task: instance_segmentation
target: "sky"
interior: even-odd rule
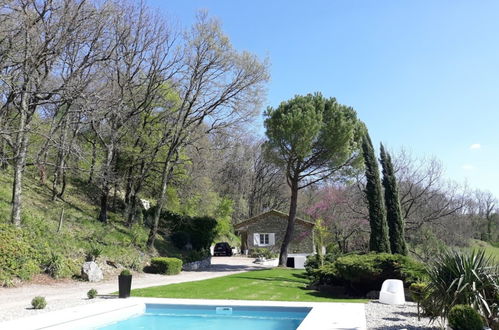
[[[404,148],[417,157],[437,157],[444,166],[446,177],[474,188],[488,190],[499,196],[499,1],[421,0],[354,0],[312,0],[308,1],[288,0],[255,0],[247,1],[225,0],[151,0],[147,3],[187,27],[194,22],[197,10],[206,8],[211,16],[220,19],[224,31],[236,49],[249,51],[270,61],[270,81],[265,105],[274,107],[298,94],[305,94],[318,91],[327,97],[335,97],[339,102],[353,107],[361,120],[366,123],[373,141],[377,146],[381,141],[389,150],[396,151]]]

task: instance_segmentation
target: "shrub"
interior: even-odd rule
[[[317,254],[309,256],[307,258],[304,266],[307,274],[312,283],[317,283],[322,281],[320,279],[321,271],[318,270],[325,265],[329,265],[335,262],[339,256],[339,254],[335,252],[333,253],[328,253],[323,256],[323,266],[320,265],[320,258]],[[325,271],[325,268],[322,269]]]
[[[195,250],[209,249],[214,240],[217,235],[217,222],[215,218],[205,216],[203,217],[195,217],[191,219],[190,224],[190,228],[191,244]]]
[[[211,256],[210,250],[206,249],[202,250],[194,250],[190,251],[187,255],[182,257],[183,264],[184,263],[188,263],[203,260]]]
[[[77,264],[72,260],[63,256],[63,255],[53,252],[51,252],[47,259],[42,262],[42,266],[45,272],[52,277],[56,279],[61,278],[67,278],[79,273],[79,268]]]
[[[450,309],[448,316],[448,322],[450,327],[454,330],[483,330],[483,321],[479,313],[469,305],[456,305]]]
[[[269,249],[265,248],[254,248],[255,249],[251,249],[249,252],[250,257],[254,258],[258,258],[263,257],[267,259],[271,259],[276,258],[278,257],[278,253],[274,252]]]
[[[122,276],[129,276],[133,274],[129,271],[131,270],[125,269],[123,269],[120,274]]]
[[[172,275],[179,274],[182,268],[182,260],[175,258],[160,257],[156,257],[151,259],[151,267],[153,272],[156,273],[168,275]]]
[[[32,241],[28,235],[20,229],[7,224],[0,224],[0,286],[9,285],[14,277],[18,277],[22,280],[28,280],[35,274],[40,272],[39,264],[41,259],[41,253],[32,247],[30,243]]]
[[[206,216],[194,217],[180,215],[169,211],[162,211],[160,217],[160,226],[168,232],[172,233],[172,240],[179,240],[173,244],[182,249],[186,244],[190,243],[194,250],[199,250],[208,249],[213,242],[218,233],[217,230],[217,226],[218,222],[214,218]],[[150,218],[154,211],[154,206],[147,211],[146,217]],[[175,237],[180,231],[186,234],[179,234],[180,237]]]
[[[97,295],[98,294],[97,290],[92,288],[93,289],[90,289],[87,293],[88,300],[89,299],[94,299]]]
[[[318,269],[315,279],[321,284],[334,285],[345,285],[350,292],[357,295],[364,295],[368,292],[374,290],[380,290],[382,283],[387,279],[399,279],[404,281],[406,286],[425,278],[424,266],[405,256],[382,253],[377,254],[372,253],[363,255],[348,255],[340,257],[333,263],[327,263]]]
[[[33,298],[31,302],[33,308],[36,309],[43,309],[46,307],[47,303],[44,297],[40,296],[37,296]]]
[[[427,285],[427,283],[419,282],[415,283],[412,283],[409,288],[412,300],[416,302],[417,304],[417,308],[418,322],[420,319],[420,305],[424,298],[424,293],[426,289]]]
[[[85,257],[85,259],[87,262],[92,261],[96,261],[98,257],[102,255],[102,249],[96,246],[91,246],[87,251]]]
[[[447,252],[437,257],[436,262],[428,268],[429,279],[428,286],[425,293],[425,300],[424,305],[436,314],[431,318],[434,319],[438,316],[447,317],[449,312],[452,307],[459,304],[472,306],[474,308],[491,323],[494,319],[498,317],[497,304],[497,298],[499,294],[499,283],[498,279],[499,271],[499,267],[490,256],[486,257],[485,250],[470,253],[454,252]]]

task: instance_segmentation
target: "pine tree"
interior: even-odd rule
[[[391,252],[395,254],[407,255],[407,248],[404,235],[404,225],[399,198],[397,183],[396,179],[390,154],[385,151],[383,144],[381,144],[380,151],[383,177],[382,182],[385,194],[385,201],[390,242]]]
[[[362,147],[365,165],[366,169],[365,173],[367,182],[365,192],[368,203],[370,226],[371,230],[369,247],[371,251],[380,252],[385,252],[390,253],[390,245],[388,237],[388,228],[386,220],[386,214],[384,206],[378,165],[377,161],[369,134],[366,132],[363,138]]]

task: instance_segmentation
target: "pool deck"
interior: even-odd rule
[[[55,330],[70,329],[82,329],[94,326],[99,326],[108,323],[110,319],[123,319],[143,313],[146,303],[163,304],[219,306],[236,306],[301,307],[311,307],[312,309],[297,330],[301,330],[366,329],[366,322],[364,304],[348,303],[325,303],[303,302],[258,301],[224,300],[184,299],[158,298],[142,298],[135,297],[126,299],[104,299],[94,304],[70,308],[10,321],[0,323],[0,329],[32,330],[39,329]]]

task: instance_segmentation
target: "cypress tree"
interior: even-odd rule
[[[378,165],[370,137],[366,131],[366,133],[363,138],[362,147],[365,165],[366,169],[365,173],[366,177],[366,187],[365,192],[368,203],[370,226],[371,230],[369,247],[371,251],[380,252],[385,252],[390,253],[390,246],[388,238],[388,228],[386,220],[386,214],[384,206]]]
[[[390,154],[385,151],[383,144],[381,144],[380,149],[381,161],[383,177],[382,182],[384,188],[386,208],[390,242],[391,252],[396,254],[407,255],[407,248],[404,235],[404,225],[399,198],[397,183]]]

